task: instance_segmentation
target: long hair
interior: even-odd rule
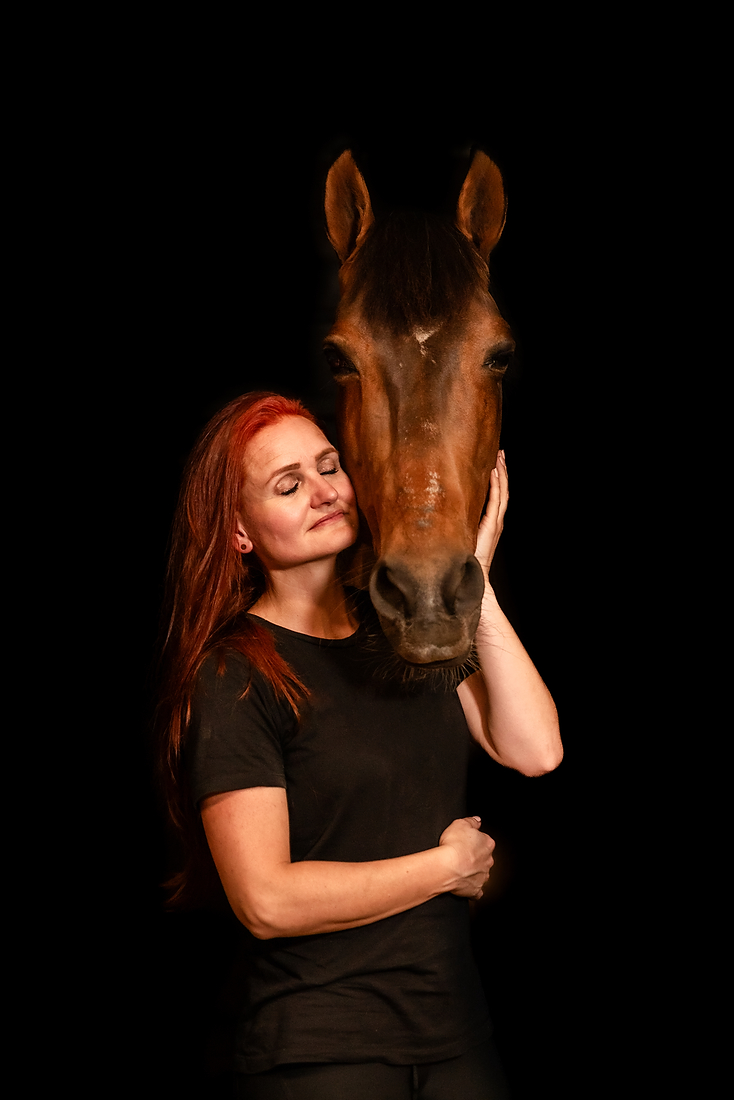
[[[219,652],[222,669],[224,650],[238,650],[298,715],[298,703],[308,692],[278,652],[269,631],[244,614],[264,592],[266,580],[254,554],[241,555],[234,541],[244,479],[246,447],[260,430],[293,415],[315,422],[315,417],[298,401],[267,392],[255,392],[233,400],[210,420],[194,447],[185,470],[173,525],[166,583],[166,620],[161,655],[161,689],[157,714],[159,772],[170,818],[183,843],[186,867],[165,884],[171,892],[169,904],[176,905],[204,900],[219,883],[199,815],[192,803],[183,771],[183,747],[190,718],[192,693],[200,667],[210,653]]]

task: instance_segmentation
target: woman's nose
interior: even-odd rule
[[[318,481],[315,483],[312,495],[312,500],[314,504],[333,503],[338,497],[338,493],[336,487],[325,478],[319,474]]]

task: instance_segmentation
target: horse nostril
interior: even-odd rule
[[[467,616],[475,612],[483,595],[484,586],[482,571],[474,555],[437,563],[433,569],[423,568],[418,576],[408,564],[397,559],[382,560],[377,564],[370,581],[370,592],[373,604],[379,615],[394,622],[449,616]]]
[[[475,557],[471,555],[462,563],[447,571],[442,588],[442,595],[447,611],[451,614],[462,615],[474,611],[482,597],[484,590],[484,580],[481,568]]]
[[[398,618],[407,618],[409,613],[404,592],[396,581],[391,575],[391,570],[384,561],[379,563],[373,572],[369,585],[372,602],[379,614],[391,619]]]

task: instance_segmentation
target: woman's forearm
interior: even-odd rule
[[[374,922],[419,905],[442,893],[451,892],[468,897],[479,897],[492,865],[493,839],[479,831],[479,818],[459,819],[451,823],[441,836],[437,847],[400,857],[369,862],[291,861],[287,803],[284,789],[263,787],[227,792],[203,800],[202,819],[213,858],[234,914],[258,938],[307,935],[341,930]]]
[[[457,881],[442,850],[436,848],[422,852],[393,859],[361,863],[310,861],[283,864],[276,868],[255,896],[229,897],[236,914],[257,938],[306,935],[343,930],[375,922],[414,907],[454,887]]]
[[[500,451],[491,477],[488,503],[478,531],[476,557],[483,571],[485,587],[475,642],[481,669],[460,685],[458,693],[470,731],[479,744],[496,760],[527,775],[540,775],[557,767],[563,756],[556,709],[551,696],[511,625],[499,606],[489,580],[489,570],[501,533],[509,499],[508,476],[504,451]]]
[[[459,686],[459,695],[472,736],[499,762],[528,775],[539,775],[554,769],[560,763],[563,753],[556,710],[552,697],[511,625],[499,606],[493,591],[487,581],[475,643],[481,670]]]

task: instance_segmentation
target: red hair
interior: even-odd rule
[[[187,848],[185,870],[168,881],[172,905],[205,896],[218,880],[199,817],[191,801],[182,768],[183,745],[190,716],[191,695],[203,660],[215,651],[237,650],[269,681],[275,692],[286,699],[297,715],[299,702],[308,692],[277,651],[270,631],[244,614],[263,593],[266,582],[253,553],[244,555],[236,548],[234,539],[245,473],[245,449],[260,430],[292,415],[317,423],[314,417],[299,401],[260,391],[236,398],[212,418],[197,441],[186,466],[173,526],[167,576],[168,624],[162,651],[163,688],[158,708],[159,764],[169,813]]]

